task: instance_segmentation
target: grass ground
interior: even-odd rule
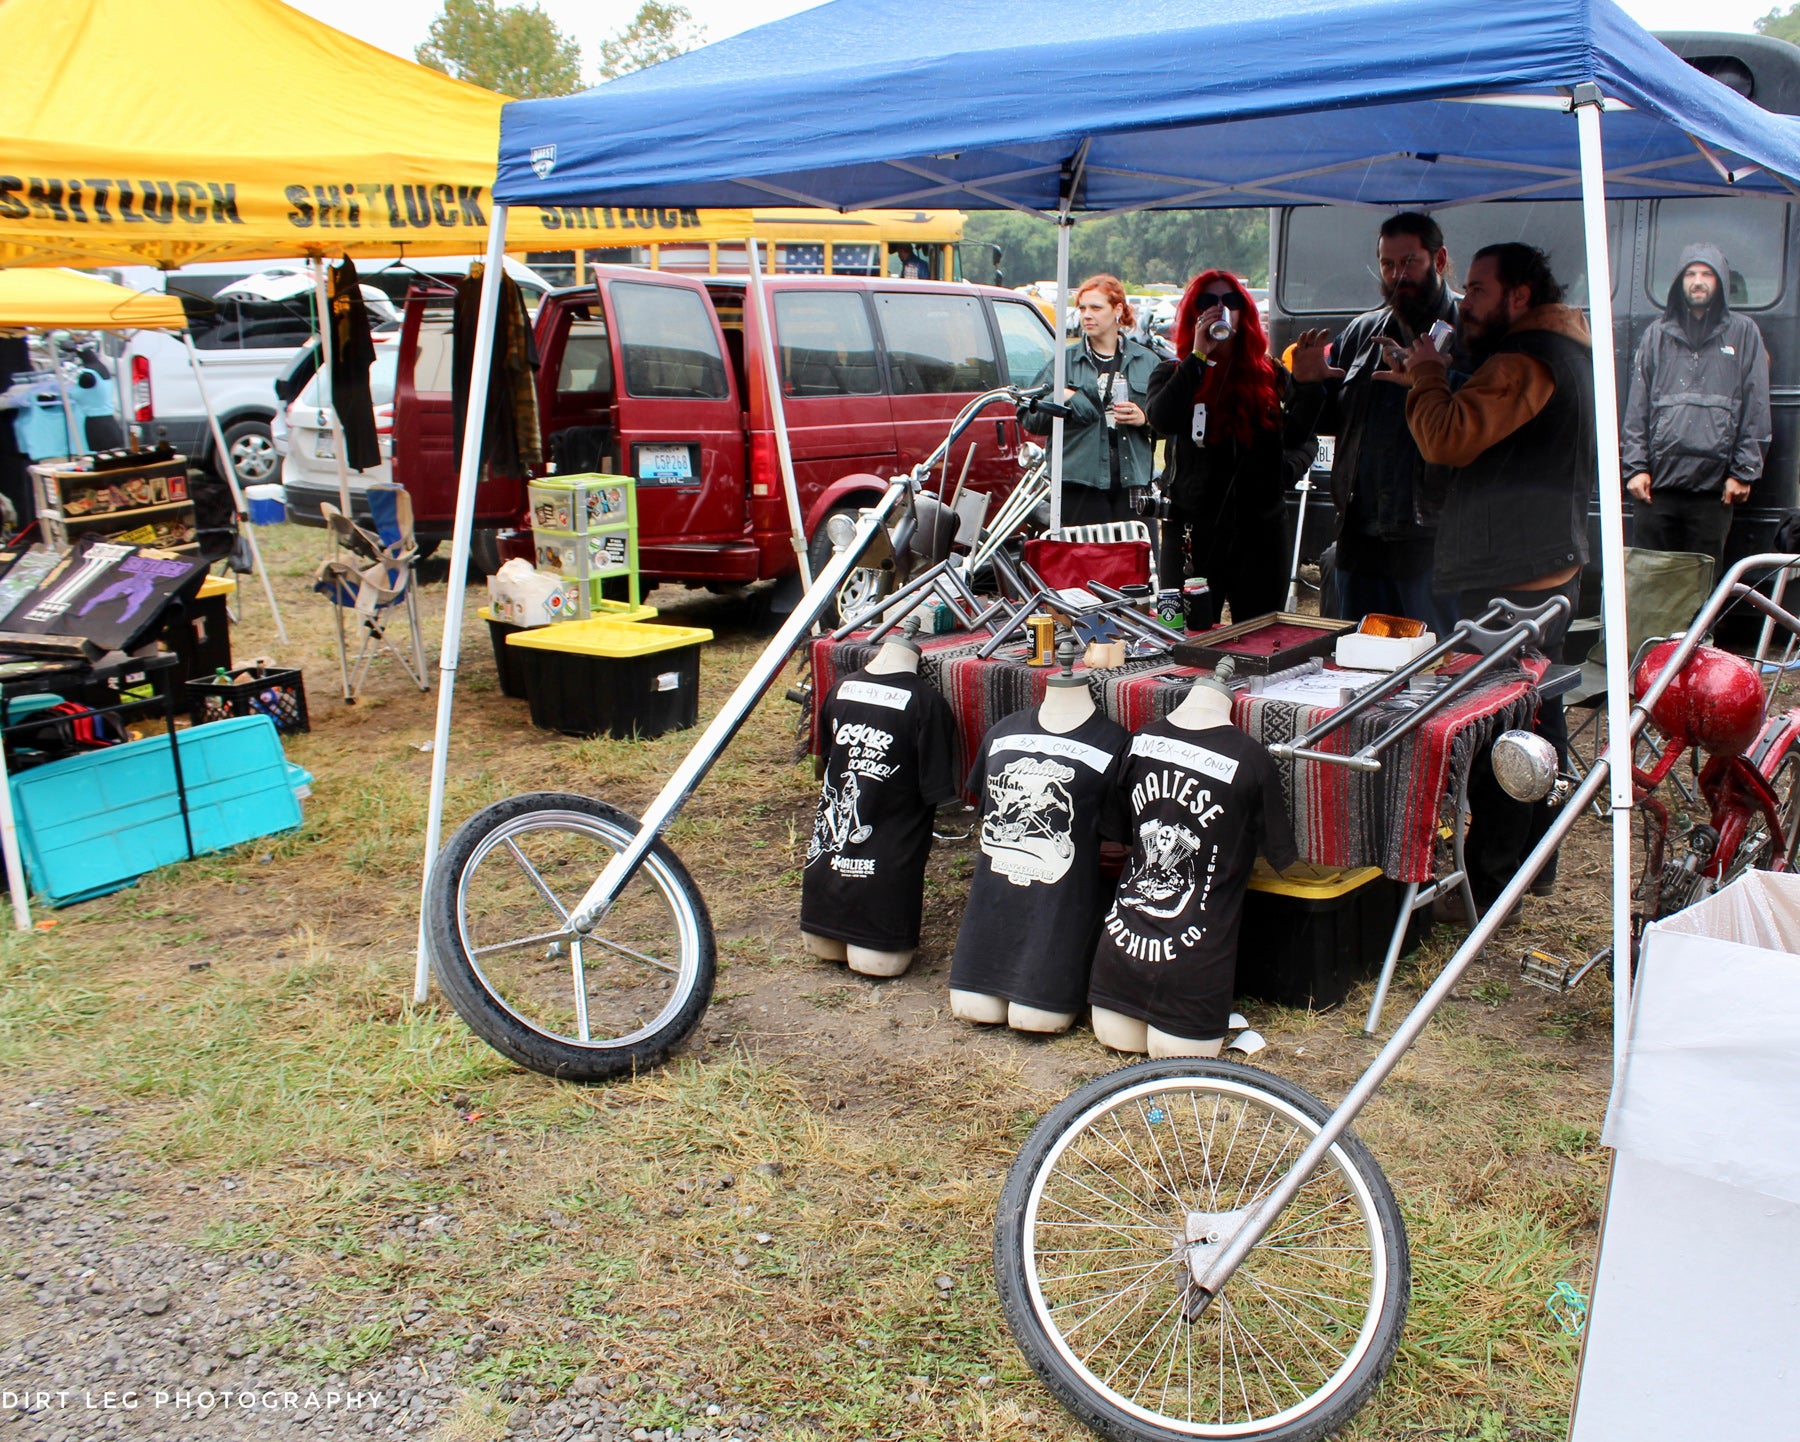
[[[675,1397],[712,1386],[774,1419],[768,1437],[1061,1438],[1080,1434],[1031,1376],[1003,1327],[988,1270],[990,1231],[1000,1180],[1032,1123],[1076,1083],[1115,1064],[1084,1032],[1045,1042],[969,1030],[949,1020],[945,979],[970,861],[969,843],[940,845],[931,861],[922,956],[906,979],[870,984],[799,953],[796,886],[815,783],[792,756],[794,710],[776,688],[669,835],[706,894],[721,946],[718,994],[698,1033],[667,1070],[588,1090],[517,1070],[475,1038],[438,998],[416,1008],[410,998],[433,703],[384,662],[357,707],[336,702],[328,612],[305,591],[318,534],[281,526],[262,532],[293,640],[279,645],[260,594],[250,591],[233,650],[305,666],[314,727],[287,749],[318,778],[300,831],[156,873],[118,894],[47,916],[53,927],[0,940],[0,1090],[70,1087],[123,1120],[155,1191],[202,1248],[279,1250],[317,1283],[317,1302],[260,1340],[265,1350],[325,1373],[418,1345],[486,1338],[463,1374],[471,1401],[443,1436],[490,1436],[488,1396],[549,1397],[589,1370],[612,1376],[649,1428],[676,1420]],[[1587,1290],[1605,1169],[1597,1139],[1609,1065],[1610,1006],[1600,978],[1560,1000],[1518,981],[1518,942],[1478,964],[1359,1127],[1396,1186],[1413,1240],[1414,1304],[1397,1364],[1349,1438],[1539,1439],[1564,1436],[1578,1346],[1547,1305],[1559,1281]],[[484,630],[471,609],[450,766],[448,825],[518,790],[576,788],[639,810],[690,744],[692,733],[640,743],[576,742],[530,729],[524,704],[498,695]],[[1375,1051],[1360,1029],[1367,988],[1327,1014],[1255,1008],[1250,1018],[1271,1044],[1258,1061],[1329,1099],[1341,1094]],[[1526,937],[1568,955],[1593,949],[1605,928],[1603,841],[1586,821],[1566,854],[1561,896],[1528,904]],[[763,641],[751,607],[721,597],[663,591],[670,615],[719,632],[703,659],[702,712],[714,709]],[[1442,930],[1403,970],[1388,1014],[1396,1017],[1452,949]],[[424,593],[433,656],[445,590],[441,564]]]

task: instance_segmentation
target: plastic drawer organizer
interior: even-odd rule
[[[59,907],[116,890],[152,869],[189,858],[168,736],[160,735],[47,764],[10,779],[21,845],[32,890]],[[301,824],[301,800],[313,780],[307,771],[286,762],[275,724],[260,714],[185,729],[177,736],[194,856],[214,852]]]

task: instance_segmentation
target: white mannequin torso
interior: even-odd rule
[[[884,642],[882,646],[863,668],[868,674],[893,674],[903,672],[918,673],[922,656],[916,647],[904,641],[891,639]]]
[[[1184,730],[1201,730],[1231,725],[1231,698],[1223,687],[1203,678],[1194,684],[1176,708],[1170,712],[1167,718],[1170,723]]]
[[[1059,678],[1051,678],[1037,713],[1038,724],[1052,734],[1066,734],[1077,729],[1094,715],[1096,708],[1085,681],[1077,679],[1066,680]]]

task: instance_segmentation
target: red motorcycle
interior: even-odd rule
[[[1672,914],[1711,894],[1749,869],[1791,871],[1800,857],[1800,707],[1768,717],[1770,700],[1755,663],[1702,644],[1651,708],[1651,719],[1662,736],[1664,746],[1647,771],[1633,766],[1637,805],[1644,815],[1645,866],[1637,888],[1639,925]],[[1672,813],[1658,792],[1680,762],[1697,749],[1707,754],[1695,777],[1694,797],[1708,809],[1705,820]],[[1641,696],[1680,644],[1672,639],[1649,648],[1633,674],[1634,697]]]

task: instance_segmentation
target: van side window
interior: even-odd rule
[[[565,342],[556,387],[558,394],[610,393],[614,387],[612,357],[605,318],[590,314],[573,317]]]
[[[1731,269],[1727,299],[1733,307],[1758,308],[1772,305],[1782,293],[1788,206],[1783,201],[1742,198],[1723,200],[1697,198],[1655,201],[1646,285],[1649,298],[1659,309],[1665,305],[1672,283],[1676,280],[1681,253],[1690,245],[1706,241],[1722,250]]]
[[[779,291],[773,296],[784,394],[797,397],[879,394],[882,388],[872,329],[860,291],[818,292]]]
[[[709,310],[699,293],[670,286],[620,281],[610,286],[628,394],[645,398],[723,399],[729,396],[725,365]]]
[[[876,297],[895,394],[928,394],[978,392],[998,385],[998,366],[981,303],[975,296],[904,293],[882,293]]]
[[[1053,359],[1053,343],[1048,327],[1035,307],[1015,302],[995,302],[994,308],[1006,361],[1009,384],[1030,385]]]
[[[417,336],[417,355],[413,371],[413,384],[416,393],[449,395],[452,391],[453,346],[449,310],[428,311],[422,319]]]
[[[272,348],[290,350],[304,344],[312,335],[309,298],[294,302],[271,302],[203,297],[177,291],[187,315],[196,348],[205,351]]]
[[[1358,313],[1382,304],[1376,253],[1379,213],[1363,211],[1348,213],[1336,206],[1313,206],[1288,210],[1278,282],[1281,310],[1296,314]],[[1544,250],[1571,306],[1587,305],[1585,238],[1579,201],[1512,201],[1448,207],[1435,213],[1450,255],[1452,279],[1457,288],[1473,253],[1488,244],[1522,240]],[[1614,293],[1618,292],[1620,246],[1624,228],[1624,201],[1608,201],[1607,209]]]

